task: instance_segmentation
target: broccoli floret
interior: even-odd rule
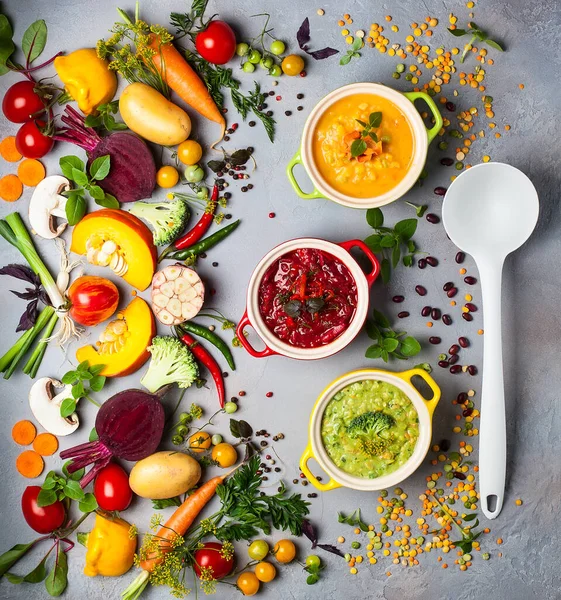
[[[194,382],[198,375],[198,367],[190,350],[179,340],[170,336],[158,336],[153,338],[152,343],[148,350],[151,354],[151,361],[148,369],[141,380],[141,384],[148,390],[153,393],[165,385],[175,383],[181,388],[187,388]]]
[[[181,233],[184,229],[190,216],[190,212],[186,203],[178,198],[171,201],[149,203],[137,201],[133,204],[130,212],[134,215],[148,222],[153,229],[153,239],[156,246],[166,245],[172,243]]]
[[[352,419],[347,428],[347,431],[352,439],[364,435],[378,435],[383,431],[392,427],[395,425],[395,421],[393,417],[380,411],[370,411]]]

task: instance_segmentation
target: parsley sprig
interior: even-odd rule
[[[448,30],[454,37],[462,37],[466,35],[472,35],[470,40],[465,46],[459,62],[463,63],[469,51],[472,49],[474,42],[479,41],[503,53],[504,49],[500,44],[489,37],[486,31],[482,30],[473,22],[469,22],[468,25],[469,29],[468,30],[456,28],[457,29],[452,29],[448,28]]]
[[[421,348],[420,344],[413,336],[407,336],[407,332],[397,332],[392,329],[389,320],[381,313],[375,309],[373,311],[373,319],[366,321],[366,331],[369,337],[376,342],[366,350],[365,357],[373,359],[382,358],[385,363],[389,361],[390,356],[403,360],[416,355],[420,352]]]
[[[126,130],[127,126],[125,123],[116,121],[113,115],[117,113],[119,102],[116,100],[98,106],[96,115],[91,114],[86,116],[84,124],[85,126],[94,128],[103,127],[109,132],[122,130]]]

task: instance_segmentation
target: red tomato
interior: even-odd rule
[[[37,116],[36,113],[45,112],[45,106],[41,98],[35,91],[35,83],[31,81],[21,81],[11,86],[6,92],[2,102],[2,110],[6,118],[10,121],[16,123],[23,123],[33,120],[33,115]]]
[[[54,140],[50,137],[43,134],[38,127],[45,127],[45,122],[41,120],[33,120],[27,122],[21,126],[16,135],[16,147],[20,154],[27,158],[40,158],[46,155],[52,148],[54,144]]]
[[[119,292],[116,286],[109,280],[102,277],[94,276],[81,276],[71,286],[68,291],[68,296],[72,304],[70,311],[70,315],[75,322],[85,326],[94,326],[106,320],[114,314],[119,302]]]
[[[207,61],[213,64],[221,65],[227,63],[234,56],[236,49],[236,40],[234,31],[226,22],[218,20],[212,20],[206,29],[198,33],[195,40],[196,49],[201,56]]]
[[[211,569],[212,571],[208,572],[213,578],[218,580],[223,578],[230,574],[234,565],[234,558],[224,558],[221,554],[222,544],[215,542],[208,542],[200,549],[195,552],[194,557],[194,569],[198,577],[201,577],[201,570]]]
[[[37,498],[41,490],[41,486],[28,486],[23,493],[21,503],[23,515],[28,525],[37,532],[43,534],[51,533],[62,526],[66,519],[66,511],[62,502],[58,501],[48,506],[43,507],[39,507],[37,503]]]
[[[132,500],[133,494],[129,484],[129,477],[126,471],[122,467],[115,463],[111,463],[99,471],[94,483],[94,495],[100,508],[107,511],[122,511],[128,508]]]

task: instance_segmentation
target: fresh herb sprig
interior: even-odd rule
[[[368,524],[363,521],[361,517],[361,509],[357,508],[354,512],[346,516],[341,512],[338,513],[338,522],[346,524],[353,527],[357,527],[361,529],[364,533],[369,531]]]
[[[473,46],[474,42],[478,41],[484,43],[493,48],[503,53],[504,49],[500,44],[489,37],[486,31],[482,30],[473,22],[469,22],[468,25],[469,29],[466,30],[457,28],[455,29],[448,28],[448,30],[454,37],[462,37],[467,35],[471,35],[469,42],[464,47],[460,60],[461,63],[463,63],[467,55]]]
[[[91,114],[86,116],[84,124],[88,127],[96,128],[103,127],[110,132],[115,131],[126,130],[127,126],[125,123],[116,121],[113,115],[117,114],[119,102],[116,100],[98,106],[97,109],[98,114],[96,115]]]
[[[411,239],[416,231],[418,222],[415,218],[398,221],[393,228],[384,227],[384,217],[380,207],[367,210],[366,219],[369,224],[376,232],[365,239],[365,243],[373,252],[382,254],[381,269],[381,276],[384,283],[389,283],[392,268],[396,268],[401,259],[404,266],[409,267],[413,265],[414,256],[417,251],[416,243]],[[385,254],[391,250],[391,261]],[[402,259],[402,246],[404,248]]]
[[[414,208],[417,217],[420,218],[423,216],[428,208],[428,205],[417,205],[413,203],[406,201],[405,200],[405,204]]]
[[[359,50],[363,47],[363,43],[362,38],[356,37],[351,46],[351,49],[347,50],[346,54],[341,57],[339,64],[343,66],[349,64],[352,59],[361,57]]]
[[[175,497],[166,499],[162,499],[152,500],[152,506],[154,510],[159,510],[170,507],[176,507],[180,506],[182,502],[180,496]]]
[[[176,39],[181,39],[182,37],[189,36],[194,43],[197,33],[203,28],[204,24],[202,20],[209,0],[193,0],[190,11],[187,13],[182,13],[172,12],[170,15],[170,22],[176,29]]]
[[[54,471],[50,471],[47,475],[37,498],[37,503],[39,507],[43,507],[51,505],[58,501],[64,501],[67,499],[76,501],[81,512],[88,513],[97,509],[98,505],[93,493],[85,493],[78,480],[85,474],[83,469],[69,475],[65,465],[62,470],[69,476],[59,475]]]
[[[421,349],[420,343],[413,336],[407,336],[407,332],[397,332],[392,329],[389,320],[380,312],[374,309],[373,314],[373,319],[369,319],[366,323],[366,331],[370,339],[376,341],[366,351],[365,355],[367,358],[374,359],[382,358],[385,363],[389,361],[390,356],[402,360],[407,359],[418,354]]]
[[[364,139],[370,137],[376,144],[379,140],[377,134],[372,130],[380,127],[382,119],[382,112],[370,112],[368,123],[358,119],[354,119],[364,128],[360,133],[360,137],[352,142],[351,147],[351,153],[352,157],[357,157],[363,154],[367,149],[367,144]]]
[[[444,502],[440,502],[440,516],[448,516],[451,524],[457,529],[461,536],[461,540],[453,541],[452,544],[461,549],[464,554],[469,554],[472,550],[473,546],[473,542],[477,540],[481,535],[482,531],[477,532],[473,530],[480,524],[476,513],[471,513],[464,516],[463,520],[466,524],[475,521],[471,526],[471,524],[464,527],[458,524],[456,520]]]
[[[308,45],[311,39],[310,34],[310,28],[309,19],[307,16],[302,23],[297,33],[297,39],[300,49],[316,60],[320,60],[328,58],[333,55],[339,53],[339,51],[330,47],[325,47],[319,50],[310,51]]]
[[[106,377],[100,374],[105,365],[89,365],[88,361],[84,361],[77,366],[76,370],[72,370],[65,373],[61,380],[63,384],[72,385],[72,397],[64,400],[61,404],[60,410],[61,416],[65,418],[72,414],[76,409],[77,403],[80,398],[85,398],[99,408],[100,404],[90,396],[90,392],[98,392],[102,390],[106,381]]]
[[[106,178],[110,170],[110,156],[106,155],[96,158],[91,164],[88,171],[83,161],[78,156],[70,155],[59,158],[59,164],[63,175],[75,183],[77,187],[63,193],[68,199],[66,203],[66,217],[70,225],[75,225],[85,216],[87,205],[85,191],[89,194],[97,204],[106,208],[119,208],[119,203],[114,196],[105,191],[96,183]]]

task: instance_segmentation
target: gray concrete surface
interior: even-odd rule
[[[475,165],[487,153],[495,160],[509,162],[527,172],[540,193],[541,213],[538,227],[529,242],[506,262],[504,289],[504,329],[509,443],[508,479],[504,509],[483,545],[493,555],[489,563],[477,559],[470,571],[442,570],[434,553],[422,556],[418,567],[402,568],[383,558],[374,566],[363,565],[353,578],[341,558],[321,555],[327,565],[319,584],[309,588],[298,565],[280,569],[278,580],[262,589],[260,598],[322,599],[450,599],[542,600],[559,598],[559,498],[561,487],[558,341],[560,328],[559,229],[559,140],[561,136],[559,101],[561,62],[560,3],[546,0],[531,3],[515,1],[476,2],[474,21],[505,42],[508,51],[502,56],[491,50],[496,66],[487,68],[487,92],[495,98],[496,123],[513,125],[510,133],[494,140],[483,117],[479,121],[489,134],[475,144],[468,160]],[[251,194],[234,193],[230,211],[244,223],[228,242],[216,248],[199,267],[208,286],[217,289],[212,305],[239,319],[244,310],[246,282],[259,258],[274,245],[294,236],[317,236],[336,241],[366,236],[369,231],[362,212],[345,209],[327,201],[302,201],[292,191],[283,169],[296,149],[308,110],[325,94],[340,85],[362,80],[380,81],[402,90],[409,89],[407,81],[391,79],[396,61],[366,48],[361,58],[341,68],[336,57],[319,63],[308,61],[308,78],[281,78],[275,92],[283,96],[283,102],[268,102],[278,118],[277,139],[271,146],[259,125],[252,129],[242,125],[227,147],[256,146],[257,169],[251,179],[255,187]],[[299,456],[306,443],[308,417],[316,396],[334,377],[357,367],[385,365],[363,358],[369,340],[363,335],[337,356],[312,364],[275,357],[265,360],[252,359],[242,350],[236,352],[238,370],[227,378],[228,395],[247,390],[238,416],[272,432],[284,432],[287,438],[276,447],[289,481],[297,474]],[[315,15],[320,3],[211,2],[209,13],[218,12],[234,24],[241,38],[257,34],[260,23],[247,16],[269,10],[276,35],[296,48],[295,34],[304,17],[310,16],[313,48],[329,45],[346,49],[336,22],[347,10],[355,20],[350,29],[368,28],[371,22],[385,23],[383,16],[390,13],[401,31],[390,39],[403,42],[412,21],[422,21],[427,13],[442,21],[429,45],[452,44],[444,27],[451,11],[465,24],[469,11],[461,1],[384,3],[324,1],[325,17]],[[31,21],[45,17],[50,28],[46,56],[92,44],[104,35],[117,17],[114,0],[7,1],[2,4],[15,26],[17,40]],[[377,283],[372,292],[372,303],[395,318],[398,308],[389,301],[394,294],[406,294],[405,308],[413,314],[402,325],[425,342],[429,332],[417,314],[425,301],[415,295],[413,288],[419,282],[430,290],[425,302],[445,309],[446,299],[440,288],[446,280],[460,280],[454,260],[455,249],[441,228],[420,220],[416,237],[422,249],[441,259],[438,269],[399,269],[388,288]],[[18,373],[2,385],[0,496],[1,551],[34,537],[20,515],[20,497],[27,483],[15,473],[14,461],[20,450],[9,440],[14,421],[31,416],[26,399],[31,380]],[[324,542],[334,542],[339,534],[350,537],[348,528],[337,523],[337,510],[348,512],[360,506],[367,520],[377,519],[375,495],[342,489],[323,494],[313,501],[311,516]],[[118,579],[89,579],[81,574],[85,549],[78,546],[70,553],[70,579],[66,598],[117,598],[134,573]],[[479,391],[480,377],[454,376],[437,368],[434,374],[443,390],[443,399],[435,414],[434,440],[452,436],[455,446],[462,439],[451,434],[456,412],[450,400],[470,386]],[[483,319],[480,310],[472,323],[464,323],[456,307],[453,328],[438,323],[431,333],[442,336],[444,350],[461,334],[469,336],[473,344],[465,354],[473,364],[481,364],[482,339],[475,334]],[[431,212],[440,213],[441,199],[431,192],[436,185],[447,185],[451,171],[439,165],[440,153],[432,147],[428,161],[429,176],[423,187],[415,187],[405,199],[417,203],[429,203]],[[3,277],[0,287],[2,350],[16,340],[15,326],[23,307],[9,292],[15,285]],[[141,2],[145,20],[167,24],[170,11],[185,10],[187,2]],[[8,599],[36,599],[47,595],[42,585],[14,586],[0,581],[0,597]],[[404,485],[416,514],[425,476],[433,471],[428,459]],[[60,376],[70,365],[59,351],[50,347],[39,375]],[[82,425],[78,433],[60,444],[65,448],[85,440],[96,413],[86,402],[79,408]],[[216,405],[214,390],[190,390],[184,403],[199,402],[210,415]],[[152,512],[148,502],[135,501],[125,517],[145,528]],[[463,110],[479,102],[480,92],[454,85],[444,88],[450,97],[454,88],[461,90],[455,101]],[[138,374],[111,382],[102,394],[104,399],[119,390],[138,385]],[[383,210],[389,223],[413,214],[401,200]],[[45,161],[49,173],[56,173],[58,157],[75,151],[59,143]],[[196,136],[210,142],[216,131],[194,117]],[[22,261],[16,251],[0,240],[3,264]],[[0,203],[1,215],[14,209],[25,213],[29,197],[27,192],[15,205]],[[57,261],[52,243],[36,242],[54,271]],[[419,359],[436,363],[437,350],[426,343]],[[216,597],[226,600],[240,597],[231,587],[220,587]],[[167,589],[148,589],[145,598],[167,598]],[[16,127],[1,119],[1,136],[15,133]],[[0,81],[1,92],[18,78],[10,75]],[[296,112],[298,92],[305,93],[303,112]],[[35,562],[35,554],[18,566],[18,573]],[[268,90],[271,80],[260,71],[256,76]],[[14,167],[0,160],[0,173],[14,172]],[[300,557],[305,558],[309,544],[298,541]],[[47,469],[59,466],[58,457],[47,458]],[[495,539],[504,538],[499,559]],[[241,74],[240,79],[250,85],[254,77]],[[479,305],[479,288],[473,288],[474,302]],[[474,274],[474,264],[468,257],[465,266]],[[121,285],[124,304],[131,294]],[[395,371],[406,366],[393,362],[388,366]],[[515,506],[516,497],[525,500],[522,507]],[[223,432],[227,421],[223,417],[218,426]],[[240,121],[232,110],[229,122]],[[132,11],[130,0],[121,6]]]

